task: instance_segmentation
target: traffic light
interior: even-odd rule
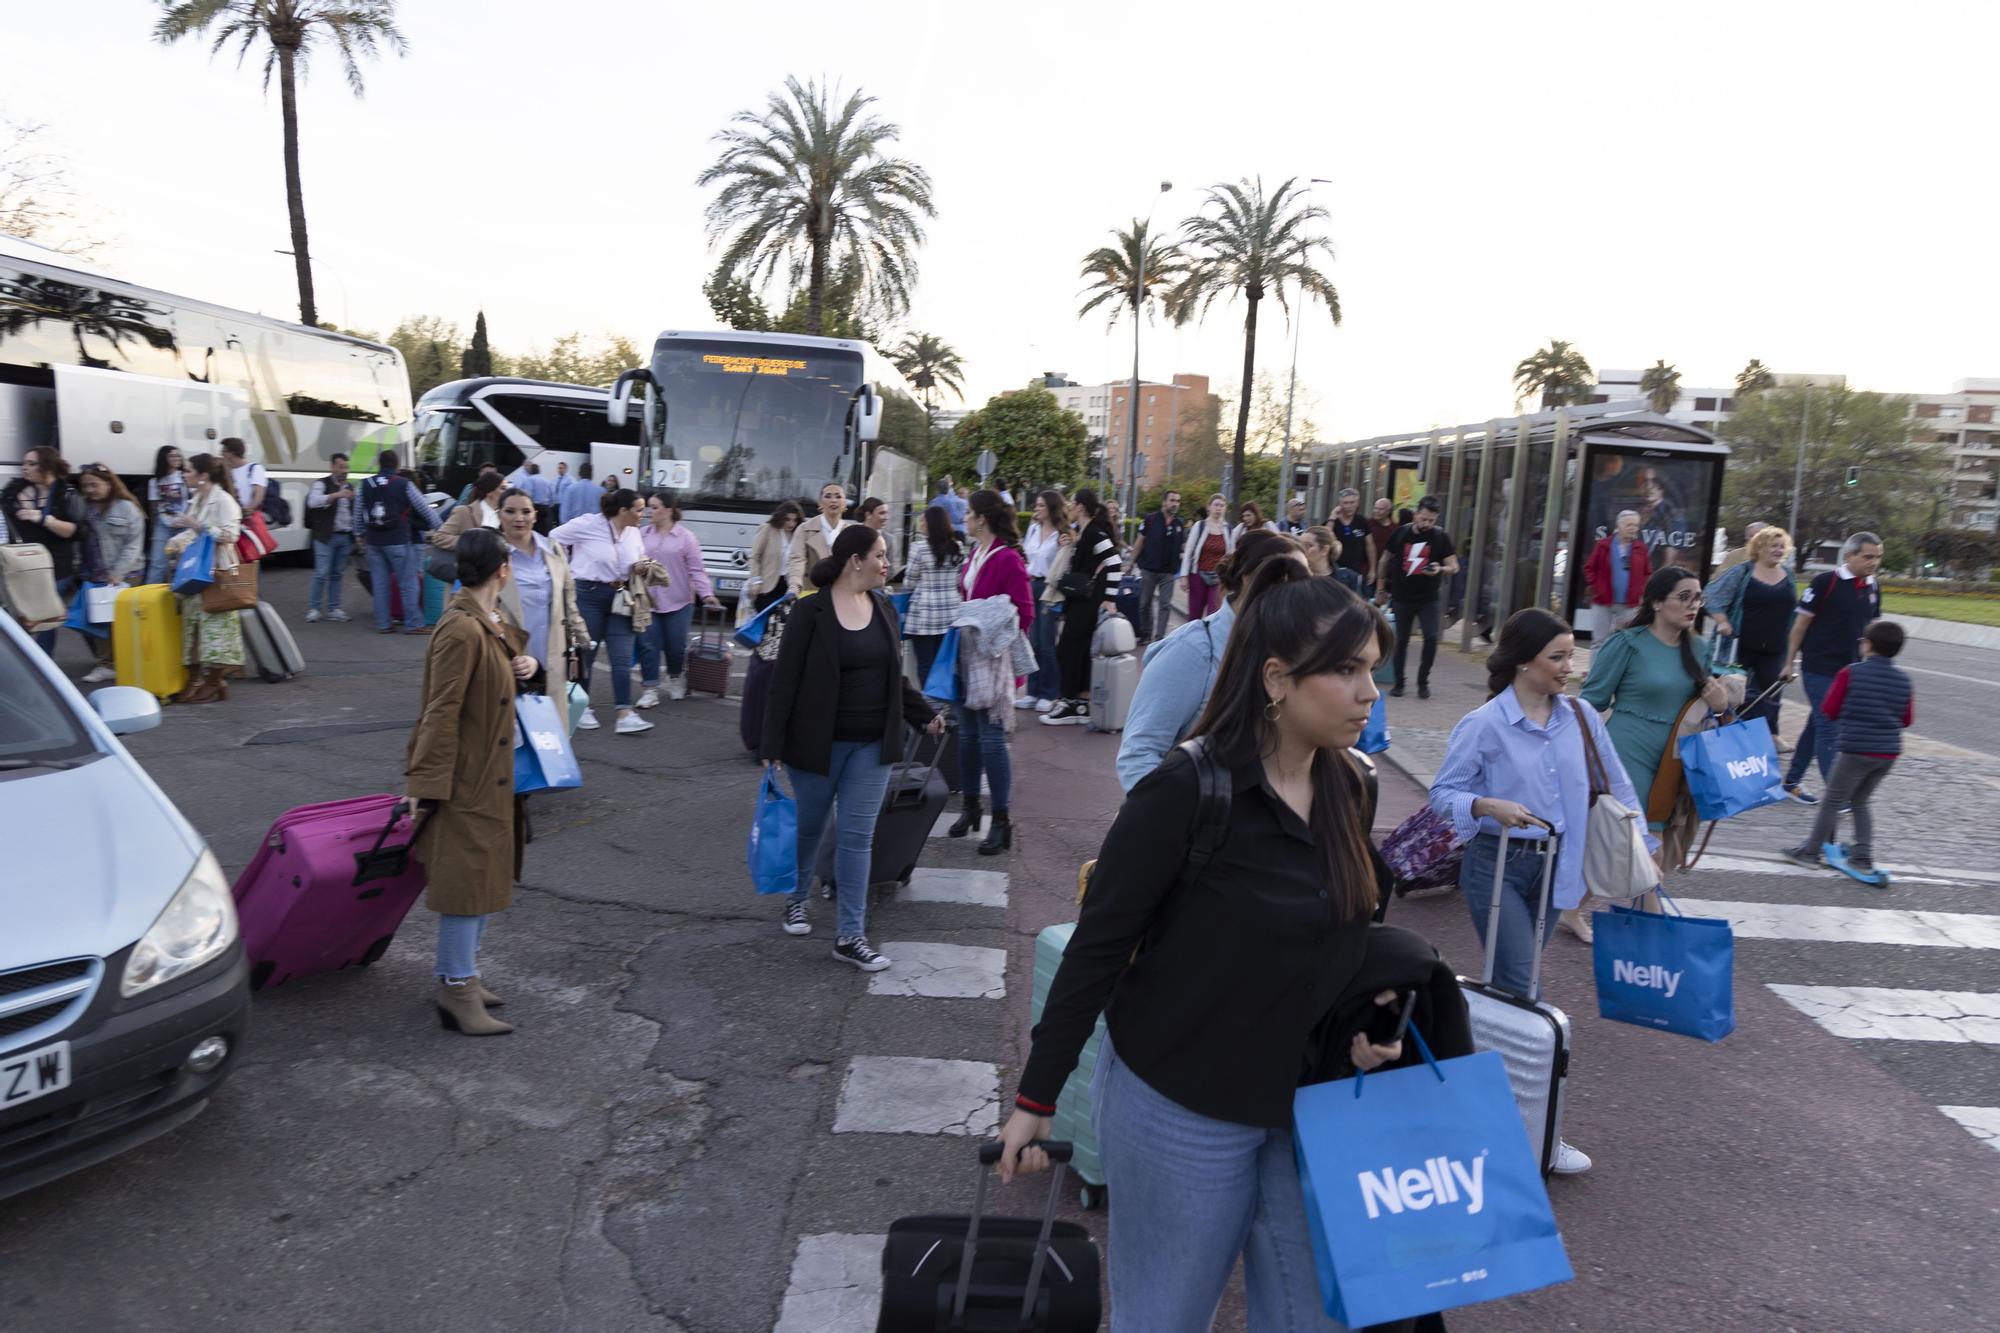
[[[1849,466],[1846,471],[1845,486],[1852,487],[1859,485],[1861,469],[1857,466]]]

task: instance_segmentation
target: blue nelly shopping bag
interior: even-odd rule
[[[66,627],[91,636],[102,638],[110,636],[111,628],[108,624],[94,623],[89,619],[88,595],[91,590],[105,585],[86,582],[81,584],[71,602],[64,623]]]
[[[202,591],[213,583],[214,557],[214,536],[204,531],[183,551],[176,562],[171,581],[171,589],[176,595]]]
[[[955,626],[946,633],[922,688],[922,693],[928,697],[945,702],[958,702],[962,696],[957,671],[957,661],[959,649],[959,631]]]
[[[1679,751],[1689,789],[1699,817],[1706,820],[1722,819],[1786,800],[1777,752],[1766,720],[1753,718],[1712,729],[1695,732],[1681,739]]]
[[[1393,1322],[1568,1281],[1573,1276],[1501,1056],[1491,1051],[1435,1063],[1417,1039],[1427,1063],[1303,1088],[1294,1095],[1295,1146],[1323,1304],[1328,1315],[1352,1327]]]
[[[1727,920],[1650,912],[1623,906],[1593,913],[1593,963],[1601,1017],[1716,1042],[1733,1032],[1735,1025],[1733,1002],[1733,932]],[[1664,892],[1660,899],[1671,906]]]
[[[1363,754],[1376,754],[1386,752],[1390,747],[1390,736],[1386,712],[1386,693],[1379,693],[1356,746]]]
[[[794,893],[797,888],[797,811],[795,801],[783,793],[767,768],[761,785],[746,847],[746,863],[757,894]]]
[[[733,636],[736,642],[746,648],[754,649],[761,644],[768,628],[772,614],[780,607],[788,604],[793,599],[786,597],[776,601],[751,617],[735,630]]]
[[[515,700],[518,727],[515,751],[515,793],[523,794],[544,790],[578,788],[582,783],[582,773],[570,741],[566,705],[541,694],[521,694]]]

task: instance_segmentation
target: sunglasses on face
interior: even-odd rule
[[[1692,590],[1673,594],[1668,599],[1688,606],[1700,606],[1704,604],[1704,596],[1701,592]]]

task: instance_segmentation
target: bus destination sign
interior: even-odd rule
[[[706,367],[726,373],[783,376],[806,369],[806,361],[795,359],[713,354],[707,354],[702,357],[702,364]]]

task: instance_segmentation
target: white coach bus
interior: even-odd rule
[[[146,288],[96,271],[80,259],[0,234],[0,476],[13,476],[26,449],[40,445],[56,446],[72,466],[102,462],[143,498],[160,447],[177,447],[187,455],[217,451],[219,440],[235,435],[283,488],[294,522],[277,532],[282,549],[304,549],[310,539],[303,526],[305,492],[337,452],[349,455],[356,472],[372,471],[376,453],[406,439],[411,408],[407,373],[400,353],[388,346]]]

